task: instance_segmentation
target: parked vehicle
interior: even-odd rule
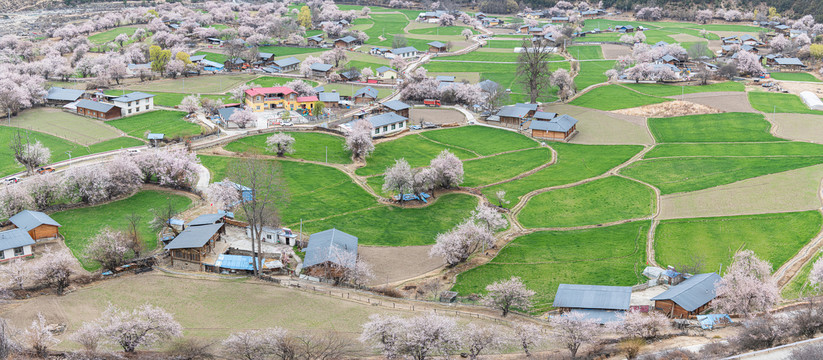
[[[55,170],[54,168],[50,167],[41,167],[36,170],[36,171],[38,174],[42,174],[54,172]]]
[[[440,100],[434,99],[424,99],[424,105],[429,106],[441,107],[441,103]]]
[[[282,126],[293,126],[293,123],[291,122],[284,122],[283,121]]]
[[[422,122],[422,127],[426,129],[435,128],[439,127],[438,126],[430,122]]]
[[[138,149],[128,149],[127,152],[131,154],[135,154],[140,152],[140,150]]]
[[[421,130],[422,128],[421,126],[417,125],[414,125],[410,126],[410,129],[413,130]]]
[[[7,185],[9,184],[13,184],[19,182],[20,179],[16,177],[11,177],[4,180]]]

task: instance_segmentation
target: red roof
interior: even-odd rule
[[[314,102],[319,101],[318,97],[316,96],[305,96],[301,97],[297,97],[296,100],[298,102]]]
[[[279,87],[266,87],[256,88],[250,89],[245,91],[246,94],[251,96],[269,94],[279,93],[286,94],[295,93],[295,91],[288,87],[281,86]]]

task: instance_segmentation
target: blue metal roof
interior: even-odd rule
[[[140,92],[133,92],[124,95],[120,97],[113,99],[113,101],[120,102],[128,102],[149,98],[153,97],[156,95]]]
[[[59,227],[62,226],[45,213],[37,211],[24,210],[9,218],[9,221],[17,227],[29,231],[41,225],[51,225]]]
[[[251,256],[220,254],[214,264],[214,266],[224,269],[245,270],[250,271],[254,270],[253,259]],[[263,263],[267,260],[263,259]]]
[[[336,263],[339,259],[334,256],[334,250],[341,251],[352,254],[351,259],[357,259],[358,242],[358,238],[334,228],[313,234],[309,237],[309,243],[305,251],[305,258],[303,264],[304,268],[330,261]],[[354,267],[353,263],[347,264],[338,264],[347,267]]]
[[[36,243],[31,237],[26,230],[18,228],[19,229],[14,229],[0,232],[0,251],[11,249],[28,245],[32,245]]]
[[[75,101],[83,96],[85,92],[84,90],[71,89],[67,89],[59,87],[51,87],[48,91],[46,98],[47,100],[68,101]]]
[[[628,310],[630,306],[631,296],[631,287],[627,286],[611,286],[589,285],[565,284],[559,284],[557,292],[553,303],[553,307],[568,308],[593,309],[622,310]]]
[[[150,140],[161,140],[164,138],[164,134],[162,133],[150,133],[147,135],[147,139]]]
[[[408,120],[408,118],[404,117],[393,112],[389,112],[378,115],[369,117],[367,119],[372,125],[375,128],[401,122]]]

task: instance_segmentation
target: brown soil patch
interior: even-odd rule
[[[818,197],[820,182],[823,177],[823,164],[744,180],[704,190],[661,196],[659,219],[690,218],[713,216],[721,216],[744,215],[812,210],[820,208],[821,202]]]
[[[685,101],[676,100],[674,101],[626,109],[616,110],[615,113],[652,118],[669,117],[702,114],[707,114],[722,113],[718,109],[701,104]]]
[[[652,144],[653,140],[648,131],[645,118],[630,115],[620,114],[570,105],[550,106],[548,111],[556,112],[560,114],[567,114],[579,120],[577,126],[578,134],[572,138],[571,143],[590,144]]]
[[[708,92],[706,93],[699,93],[670,96],[667,98],[688,101],[694,103],[705,105],[712,108],[721,109],[726,112],[758,112],[752,108],[748,100],[746,92]]]
[[[774,134],[779,137],[794,140],[805,141],[823,144],[823,114],[819,115],[805,114],[767,114],[768,120],[775,124]]]
[[[427,244],[426,246],[406,246],[402,247],[382,246],[360,246],[358,251],[360,258],[371,265],[375,273],[375,278],[370,285],[375,286],[404,280],[416,277],[437,269],[445,265],[445,262],[442,257],[429,257],[429,252],[432,246]]]
[[[708,43],[708,48],[714,52],[716,53],[717,51],[721,50],[722,44],[723,46],[722,40],[709,40]]]
[[[459,111],[445,108],[439,109],[428,109],[414,108],[410,110],[410,124],[418,125],[424,121],[436,124],[461,123],[462,124],[466,122],[465,116]]]
[[[622,56],[626,56],[631,55],[632,51],[631,47],[622,45],[612,44],[602,44],[601,46],[603,54],[605,59],[616,59]]]
[[[816,84],[814,83],[803,83],[782,81],[776,80],[771,80],[774,81],[779,82],[781,87],[793,94],[799,95],[802,92],[807,91],[811,92],[815,94],[819,97],[823,96],[823,83]]]

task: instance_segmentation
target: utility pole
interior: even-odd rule
[[[71,152],[73,151],[66,151],[65,153],[69,156],[69,160],[68,165],[69,169],[71,166]]]

